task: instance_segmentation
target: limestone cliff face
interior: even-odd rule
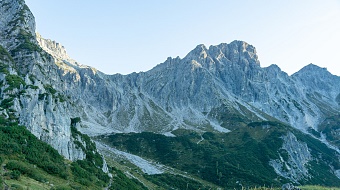
[[[70,129],[71,118],[76,116],[73,111],[71,101],[64,96],[62,92],[58,92],[50,85],[54,81],[59,81],[57,70],[53,57],[41,49],[36,39],[34,17],[23,0],[5,0],[0,2],[0,26],[1,64],[2,70],[0,79],[2,84],[1,92],[2,108],[1,108],[3,115],[9,119],[16,120],[21,124],[27,127],[35,136],[51,145],[67,158],[71,160],[83,159],[85,155],[82,150],[76,147],[73,141]]]
[[[54,86],[69,96],[78,103],[78,109],[82,114],[85,128],[80,129],[87,134],[94,135],[115,131],[120,132],[131,132],[150,131],[162,133],[168,133],[180,127],[204,130],[208,128],[219,129],[226,132],[228,128],[222,128],[215,112],[222,106],[235,110],[240,110],[240,105],[246,107],[250,112],[254,112],[258,119],[265,119],[267,114],[293,126],[303,131],[307,131],[311,128],[317,130],[317,126],[327,115],[339,113],[339,105],[336,100],[340,92],[337,82],[339,78],[320,68],[323,72],[322,77],[313,77],[313,81],[303,77],[309,76],[309,69],[303,69],[294,75],[290,77],[277,66],[273,65],[266,68],[261,67],[254,47],[244,42],[236,41],[229,44],[222,44],[207,48],[203,45],[199,45],[184,58],[169,58],[163,63],[158,65],[149,71],[127,75],[106,75],[90,67],[84,66],[71,60],[66,54],[62,46],[52,41],[43,39],[39,36],[39,43],[42,48],[53,55],[57,66],[57,74]],[[319,88],[312,82],[320,78]],[[318,90],[323,98],[317,99]],[[331,89],[331,94],[327,92]]]
[[[284,143],[282,149],[287,153],[286,158],[280,155],[280,159],[275,160],[271,160],[270,163],[274,168],[276,172],[281,176],[292,180],[296,183],[302,180],[312,178],[308,172],[308,162],[312,160],[313,158],[308,147],[306,143],[298,141],[294,134],[290,133],[283,137]]]

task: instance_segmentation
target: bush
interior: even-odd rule
[[[1,176],[0,177],[0,189],[4,189],[3,186],[3,180]]]
[[[13,56],[19,52],[24,52],[22,51],[31,52],[41,52],[42,50],[39,46],[32,42],[30,41],[34,39],[34,37],[32,35],[23,30],[21,30],[17,37],[17,39],[21,41],[21,44],[13,50],[11,52],[12,56]]]
[[[113,181],[111,185],[110,190],[128,190],[132,189],[137,190],[147,190],[147,189],[142,183],[137,180],[133,178],[131,179],[127,177],[124,173],[119,170],[115,168],[113,168],[113,171],[115,175],[113,177]]]
[[[81,118],[79,117],[75,117],[77,118],[71,118],[71,127],[74,127],[77,123],[81,122]],[[78,133],[76,130],[76,129],[71,128],[72,131],[73,129],[72,133]]]
[[[38,94],[38,100],[40,101],[44,99],[47,94],[45,93],[41,94]]]
[[[0,58],[2,59],[6,59],[12,61],[13,61],[13,59],[6,49],[4,48],[0,45]]]
[[[13,102],[14,98],[9,98],[7,99],[3,99],[0,105],[0,107],[4,108],[2,109],[7,109],[15,104]]]
[[[8,75],[9,74],[10,74],[8,70],[8,66],[0,62],[0,72]]]
[[[10,178],[16,180],[18,180],[20,178],[21,174],[21,172],[17,170],[13,170],[10,174]]]
[[[37,86],[31,85],[27,85],[26,88],[30,88],[36,90],[40,88]]]
[[[17,75],[6,75],[6,80],[9,85],[11,89],[18,88],[16,89],[20,88],[20,84],[21,85],[25,86],[26,84],[24,80]]]
[[[6,165],[6,168],[10,170],[17,171],[21,174],[26,175],[31,178],[41,182],[45,182],[46,180],[43,174],[39,173],[36,168],[33,167],[23,162],[17,161],[11,160],[13,161],[9,161]]]
[[[53,95],[57,92],[51,85],[47,84],[45,85],[44,86],[45,90],[51,94]]]
[[[5,125],[7,122],[6,118],[3,117],[5,116],[0,115],[0,125]]]
[[[24,189],[21,185],[15,184],[11,184],[11,189],[16,190],[24,190]]]
[[[91,181],[99,181],[99,184],[96,185],[101,186],[109,182],[110,179],[109,179],[108,175],[101,170],[101,168],[97,168],[91,160],[84,159],[86,160],[79,160],[71,164],[71,168],[75,181],[76,181],[82,184],[82,185],[89,186],[92,184]]]

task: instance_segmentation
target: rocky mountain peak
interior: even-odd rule
[[[330,74],[330,72],[326,69],[328,68],[323,68],[316,65],[312,63],[311,63],[307,65],[298,71],[296,74],[306,73],[311,74]]]
[[[235,40],[228,45],[229,50],[230,49],[227,55],[229,56],[227,56],[231,61],[236,62],[238,62],[242,64],[252,64],[260,66],[260,62],[259,62],[257,54],[256,49],[255,47],[243,41],[239,41]]]
[[[287,75],[287,73],[283,72],[280,67],[278,65],[274,64],[273,64],[269,66],[264,68],[268,73],[270,75],[275,76],[279,74],[282,74],[285,73],[283,74]]]
[[[340,77],[331,74],[327,69],[328,68],[323,68],[313,64],[310,64],[304,67],[296,73],[291,76],[296,79],[306,86],[307,86],[313,91],[323,95],[323,97],[327,97],[333,101],[334,105],[337,105],[336,100],[335,102],[336,98],[340,93]]]
[[[65,47],[59,43],[51,40],[50,39],[46,39],[42,38],[42,36],[38,33],[36,33],[36,38],[41,48],[50,54],[54,57],[64,60],[69,60],[70,58],[67,53]]]
[[[255,47],[245,42],[241,41],[234,41],[229,44],[225,43],[222,43],[218,45],[211,45],[208,50],[205,45],[201,44],[188,53],[186,57],[183,60],[187,63],[191,63],[192,68],[205,68],[213,72],[220,69],[225,65],[232,64],[244,70],[251,70],[254,68],[260,68],[260,63],[257,56]]]
[[[325,68],[320,67],[311,63],[311,64],[308,65],[304,67],[296,73],[293,74],[293,77],[302,79],[305,83],[329,83],[326,85],[331,87],[329,88],[334,88],[339,89],[339,85],[335,85],[336,82],[340,82],[340,78],[339,77],[332,74]]]
[[[208,50],[204,44],[199,44],[201,45],[198,45],[191,51],[187,54],[186,58],[192,58],[194,59],[198,57],[199,59],[203,59],[207,58],[208,54],[207,53]]]

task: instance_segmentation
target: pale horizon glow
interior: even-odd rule
[[[242,40],[252,45],[256,48],[262,68],[274,64],[278,65],[282,70],[291,75],[310,63],[326,68],[333,74],[340,76],[339,54],[340,36],[340,0],[304,0],[296,1],[292,0],[278,1],[261,0],[257,1],[247,0],[234,1],[230,0],[214,0],[210,1],[190,0],[183,1],[179,0],[165,1],[148,0],[142,1],[127,1],[105,0],[98,1],[64,0],[55,1],[25,0],[36,19],[37,31],[45,38],[54,40],[64,45],[70,57],[82,64],[91,66],[107,74],[128,74],[134,72],[146,71],[163,62],[169,57],[183,57],[198,45],[203,44],[207,46],[223,43],[229,43],[235,40]]]

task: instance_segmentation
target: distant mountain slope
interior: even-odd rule
[[[290,124],[301,130],[306,131],[310,128],[317,130],[318,125],[328,116],[339,113],[339,106],[338,102],[340,90],[338,85],[339,77],[332,75],[327,71],[316,66],[322,73],[321,77],[313,77],[314,81],[320,79],[320,84],[312,84],[306,76],[310,76],[308,66],[292,76],[288,76],[275,65],[265,68],[260,67],[254,47],[244,42],[235,41],[230,44],[221,44],[217,46],[212,46],[208,49],[203,45],[199,45],[184,58],[171,58],[147,72],[108,76],[93,69],[86,67],[55,57],[58,66],[62,75],[57,77],[65,82],[56,81],[55,86],[79,102],[84,111],[83,116],[90,130],[80,129],[89,134],[95,134],[107,131],[120,131],[124,132],[139,131],[152,131],[160,133],[166,133],[178,128],[214,129],[227,132],[228,128],[221,128],[216,110],[224,106],[231,110],[240,110],[240,105],[255,115],[255,119],[268,119],[268,115]],[[40,44],[46,50],[51,51],[46,44]],[[323,98],[315,100],[318,92]],[[331,93],[321,87],[330,89]]]

